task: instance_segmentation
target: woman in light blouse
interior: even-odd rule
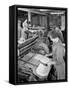
[[[65,49],[62,43],[60,36],[61,35],[56,32],[55,34],[55,31],[51,31],[48,35],[48,36],[52,41],[53,42],[52,49],[52,53],[50,54],[45,55],[48,56],[54,55],[53,56],[53,61],[55,62],[54,65],[55,69],[56,67],[57,76],[57,80],[61,80],[65,79],[65,62],[63,56],[64,58],[65,53]]]

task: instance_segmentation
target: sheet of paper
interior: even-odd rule
[[[38,54],[36,55],[35,55],[34,59],[39,60],[43,63],[46,64],[51,60],[47,57],[39,54]]]
[[[50,70],[50,66],[44,66],[44,65],[40,63],[37,69],[36,68],[36,73],[41,76],[48,76]]]

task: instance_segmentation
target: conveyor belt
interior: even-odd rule
[[[36,41],[33,42],[23,48],[20,49],[20,53],[21,55],[22,51],[24,52],[33,46],[36,42]]]
[[[26,40],[23,44],[19,45],[18,44],[18,49],[20,49],[26,46],[35,41],[38,37],[38,36],[31,38]]]
[[[33,46],[37,43],[36,39],[39,37],[37,36],[35,37],[34,37],[30,39],[29,39],[22,44],[18,46],[19,54],[20,57],[22,58],[25,54],[26,53],[27,55],[28,51],[30,51]]]

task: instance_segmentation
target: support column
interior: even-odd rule
[[[31,13],[29,9],[28,14],[28,22],[30,22],[29,25],[31,22]]]
[[[47,30],[49,31],[50,30],[49,21],[49,14],[47,14]]]

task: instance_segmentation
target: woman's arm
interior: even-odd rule
[[[48,65],[55,65],[56,63],[56,61],[52,61],[48,62]]]
[[[54,54],[52,53],[48,54],[44,55],[46,56],[52,56]]]

